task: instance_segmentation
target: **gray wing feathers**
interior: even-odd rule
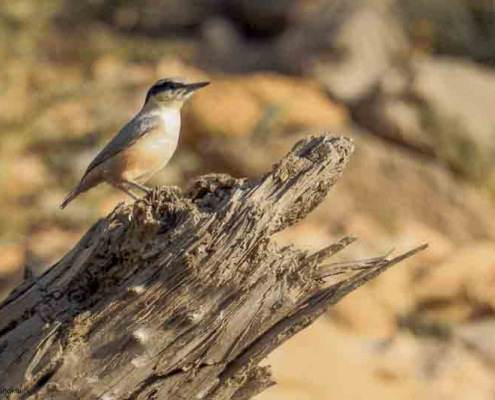
[[[159,125],[159,121],[155,118],[144,118],[138,115],[126,124],[114,137],[101,151],[93,160],[88,167],[85,173],[85,175],[97,166],[101,164],[110,158],[134,144],[139,139],[154,129]]]

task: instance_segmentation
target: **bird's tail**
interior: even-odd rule
[[[80,194],[80,192],[79,185],[71,191],[66,197],[63,201],[60,206],[61,209],[64,209],[76,196]]]

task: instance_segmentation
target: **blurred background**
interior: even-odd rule
[[[377,256],[394,248],[399,252],[428,241],[430,248],[349,296],[317,323],[282,346],[268,361],[279,384],[258,397],[263,400],[294,399],[493,399],[495,395],[495,167],[495,2],[491,0],[144,0],[17,0],[0,2],[0,189],[0,292],[2,298],[22,280],[27,267],[38,275],[69,250],[93,223],[127,198],[103,185],[78,198],[63,212],[57,208],[67,192],[74,186],[97,151],[141,108],[147,88],[158,78],[182,75],[193,81],[207,79],[214,83],[199,93],[184,107],[181,144],[170,166],[152,182],[156,185],[177,185],[184,188],[196,175],[223,171],[237,177],[258,177],[305,135],[322,132],[350,136],[356,140],[356,151],[342,178],[325,202],[307,220],[279,234],[276,240],[314,251],[351,233],[360,239],[344,252],[347,259]]]

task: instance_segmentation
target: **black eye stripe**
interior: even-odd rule
[[[152,95],[156,95],[163,92],[168,91],[177,91],[176,93],[179,95],[183,95],[186,93],[186,89],[187,85],[183,83],[166,80],[160,80],[153,85],[148,91],[146,96],[145,103],[147,102]],[[179,94],[178,89],[181,89]]]
[[[173,90],[181,88],[184,85],[169,81],[164,81],[166,82],[161,82],[154,85],[153,90],[157,92],[165,90]]]

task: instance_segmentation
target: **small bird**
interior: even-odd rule
[[[168,78],[159,80],[148,90],[143,107],[135,117],[126,124],[91,162],[77,186],[69,193],[60,206],[62,210],[76,197],[103,182],[107,182],[116,188],[121,190],[136,200],[138,197],[133,190],[149,193],[152,189],[144,185],[152,176],[165,167],[174,153],[178,144],[181,122],[180,111],[185,102],[192,96],[195,91],[208,85],[211,82],[203,82],[188,84],[185,78]]]

